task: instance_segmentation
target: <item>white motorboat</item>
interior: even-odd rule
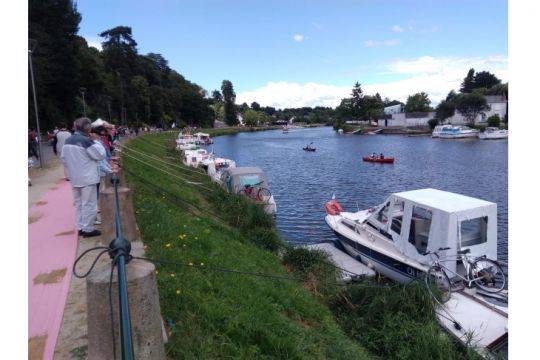
[[[508,137],[508,130],[504,129],[500,129],[496,127],[487,127],[484,132],[478,133],[478,138],[481,139],[485,140],[498,139],[507,139]]]
[[[180,151],[197,149],[198,147],[196,139],[193,135],[189,134],[184,134],[180,133],[177,138],[176,141],[176,149]]]
[[[213,140],[211,138],[209,134],[200,132],[193,134],[196,144],[199,145],[208,145],[213,144]]]
[[[462,262],[457,260],[459,251],[469,250],[471,256],[478,257],[485,256],[492,260],[497,260],[497,204],[471,197],[433,189],[422,189],[391,194],[383,203],[373,208],[354,212],[346,212],[334,199],[326,204],[327,213],[325,220],[328,226],[333,230],[344,249],[353,257],[387,277],[401,283],[406,283],[416,279],[423,279],[433,259],[424,253],[448,248],[439,252],[446,259],[445,266],[457,274],[465,275],[466,269]],[[483,351],[499,350],[507,344],[507,307],[494,306],[487,303],[484,296],[475,289],[453,292],[449,301],[441,306],[442,312],[439,321],[449,332],[466,344],[468,334],[473,333],[476,337],[473,342]],[[450,316],[453,320],[445,322],[444,317]],[[455,321],[462,325],[459,329],[454,325]]]
[[[200,167],[203,161],[210,158],[211,154],[208,153],[207,150],[198,148],[200,149],[188,150],[184,150],[183,153],[182,162],[187,166],[196,167]]]
[[[229,192],[236,193],[242,193],[247,195],[257,203],[259,203],[263,205],[266,212],[270,214],[275,215],[277,211],[277,205],[273,196],[270,191],[267,178],[264,172],[259,167],[237,167],[233,168],[227,168],[222,171],[221,176],[221,183]]]
[[[432,138],[438,138],[443,130],[444,129],[450,129],[454,126],[452,125],[436,125],[432,133]]]
[[[479,130],[471,128],[467,126],[453,126],[450,128],[443,128],[439,134],[439,138],[444,139],[453,139],[472,138],[476,138],[479,132]]]
[[[209,158],[202,161],[202,166],[207,172],[207,173],[211,178],[211,180],[219,184],[222,184],[221,176],[224,170],[231,168],[235,168],[236,164],[234,160],[228,159],[213,156]]]

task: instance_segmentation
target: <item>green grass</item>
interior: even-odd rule
[[[134,203],[137,218],[148,257],[183,263],[187,266],[167,265],[156,265],[162,315],[169,324],[170,339],[166,346],[168,357],[175,359],[365,359],[371,357],[362,347],[348,337],[337,323],[328,307],[297,281],[272,279],[210,270],[214,267],[294,277],[295,273],[288,272],[277,255],[285,245],[276,233],[272,219],[257,206],[236,195],[231,195],[209,181],[209,177],[182,166],[178,155],[170,148],[173,132],[133,139],[123,151],[123,164],[130,187],[134,189]],[[171,163],[167,164],[134,153],[128,147]],[[170,172],[173,176],[141,163],[130,156]],[[196,185],[187,183],[178,177],[200,184]]]

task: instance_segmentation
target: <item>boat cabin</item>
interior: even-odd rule
[[[223,184],[227,189],[230,192],[236,193],[245,188],[247,186],[245,185],[269,188],[267,178],[264,172],[259,167],[238,167],[234,168],[228,168],[223,170],[221,176],[221,180]]]
[[[470,249],[470,255],[477,257],[485,255],[492,260],[497,260],[497,205],[494,203],[454,193],[429,188],[392,194],[384,203],[375,208],[364,222],[369,226],[376,229],[403,254],[427,266],[431,265],[432,259],[429,255],[422,255],[427,251],[436,251],[440,248],[450,247],[450,250],[439,252],[442,256],[455,258],[460,250]],[[457,261],[452,261],[444,264],[454,271],[462,272]]]
[[[184,150],[183,161],[185,165],[194,167],[198,167],[201,165],[202,161],[208,159],[210,155],[205,149],[196,149],[194,150]]]
[[[193,135],[196,140],[197,144],[202,145],[210,144],[213,143],[209,134],[198,132],[200,133],[196,133]]]

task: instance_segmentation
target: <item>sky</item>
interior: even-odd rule
[[[279,108],[307,106],[337,106],[342,98],[348,97],[355,82],[361,82],[364,93],[373,95],[378,91],[381,96],[406,102],[407,96],[422,91],[428,92],[433,106],[444,99],[450,90],[458,90],[461,82],[471,67],[478,71],[490,71],[504,81],[508,81],[508,18],[507,1],[495,0],[380,0],[363,1],[341,0],[331,1],[185,0],[181,1],[163,0],[78,0],[77,7],[82,16],[79,33],[93,46],[100,47],[100,32],[120,25],[131,26],[141,54],[152,52],[163,54],[172,68],[210,92],[221,87],[223,79],[232,81],[237,97],[237,103],[257,101],[261,105]]]

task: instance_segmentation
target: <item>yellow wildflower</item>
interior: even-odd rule
[[[193,266],[193,263],[191,262],[187,265],[192,266]]]
[[[170,245],[172,244],[168,243],[164,246],[168,248],[172,246]]]
[[[171,273],[170,275],[171,277],[175,277],[175,273]]]
[[[181,292],[180,289],[177,289],[176,292],[177,295],[180,295]]]

